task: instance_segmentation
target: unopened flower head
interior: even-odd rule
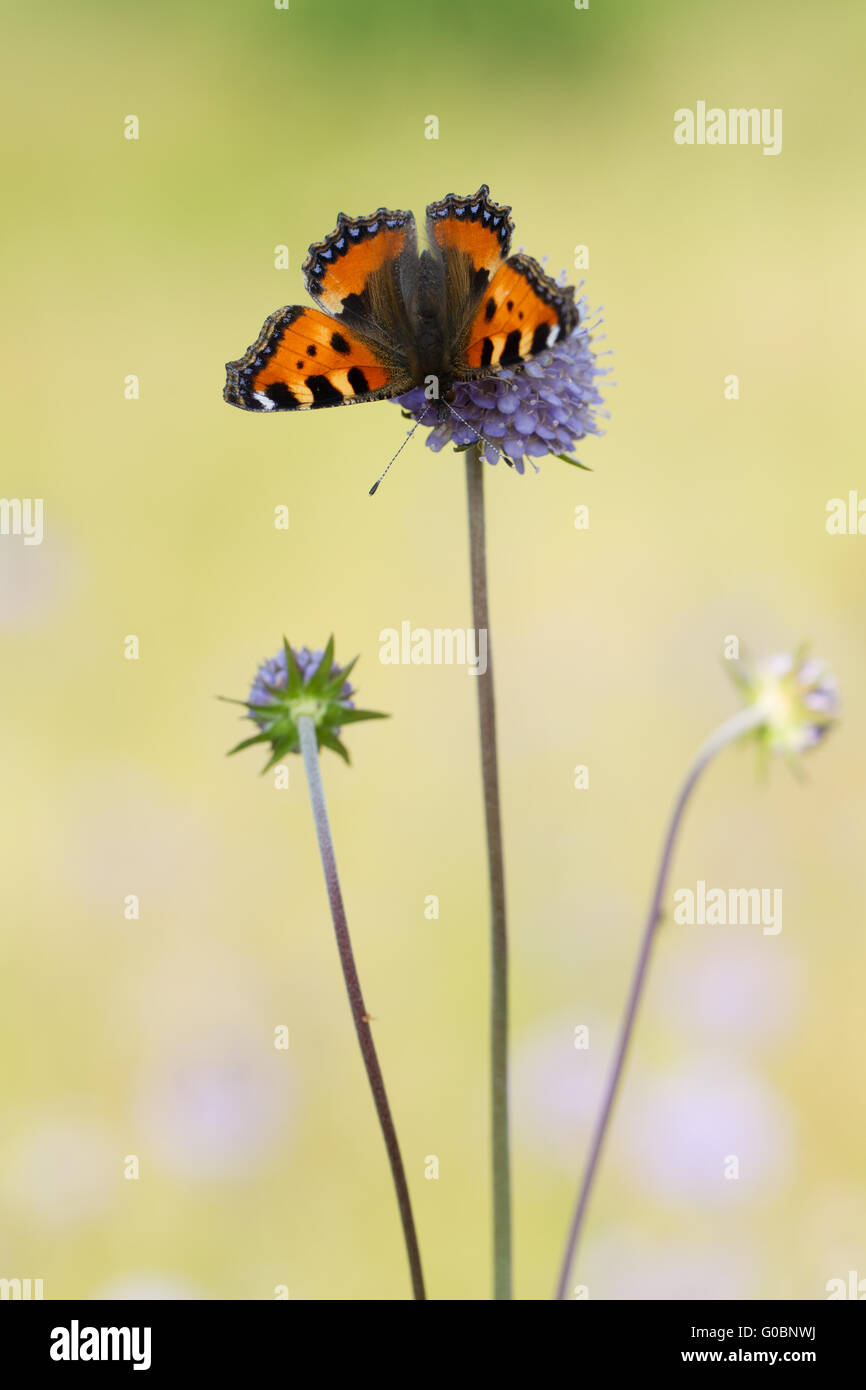
[[[773,655],[754,662],[745,676],[738,679],[749,703],[761,708],[766,716],[758,727],[758,736],[766,751],[772,754],[794,755],[803,753],[821,742],[841,712],[837,681],[826,663],[810,656],[804,648],[795,654],[785,653]]]
[[[233,701],[247,708],[249,717],[261,732],[235,745],[230,754],[257,744],[270,743],[272,752],[263,772],[289,754],[301,752],[298,719],[308,716],[315,726],[319,746],[331,748],[348,762],[348,751],[339,738],[343,725],[386,716],[375,712],[356,709],[353,699],[355,692],[347,678],[357,658],[342,668],[334,660],[334,640],[332,636],[324,650],[294,649],[286,639],[277,655],[263,662],[256,673],[247,701]]]
[[[437,452],[450,443],[461,450],[483,440],[482,456],[493,465],[502,458],[523,475],[526,461],[551,454],[575,465],[578,461],[568,456],[580,438],[600,432],[596,413],[602,402],[596,379],[606,374],[592,349],[585,300],[579,299],[579,326],[566,338],[520,366],[502,368],[495,376],[455,384],[452,401],[444,403],[444,418],[439,419],[438,401],[429,399],[423,386],[414,389],[396,400],[416,421],[434,425],[424,442]]]
[[[293,656],[304,685],[309,693],[311,680],[323,669],[324,648],[313,651],[306,647],[298,649],[290,648],[286,642],[275,657],[265,660],[258,669],[250,691],[248,702],[252,708],[249,716],[264,729],[266,720],[259,707],[267,707],[271,704],[274,693],[287,692],[289,684],[289,653]],[[345,678],[339,696],[341,704],[351,708],[354,690]],[[332,661],[324,666],[324,673],[332,679],[346,674]]]

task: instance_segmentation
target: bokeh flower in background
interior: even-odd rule
[[[285,1129],[294,1108],[294,1074],[284,1058],[258,1046],[255,1038],[226,1034],[223,1029],[154,1064],[143,1079],[137,1103],[137,1120],[153,1162],[179,1178],[241,1179],[261,1165],[273,1160],[276,1139],[282,1134],[281,1151],[286,1152]]]
[[[120,1194],[122,1187],[122,1170],[117,1160],[121,1145],[119,1138],[102,1118],[91,1113],[83,1097],[79,1109],[66,1102],[61,1108],[28,1115],[26,1129],[13,1140],[4,1156],[0,1195],[9,1208],[47,1228],[72,1226],[89,1222],[101,1215]]]
[[[69,537],[52,532],[40,547],[33,546],[0,544],[0,628],[4,633],[28,630],[55,619],[74,602],[80,590],[84,573],[82,562]]]
[[[622,1121],[633,1180],[666,1202],[694,1207],[695,1202],[732,1205],[761,1198],[782,1190],[796,1151],[793,1122],[785,1103],[764,1081],[746,1067],[712,1053],[691,1054],[643,1084],[624,1109]]]
[[[757,737],[766,755],[795,757],[818,745],[838,718],[840,711],[838,683],[826,663],[810,656],[804,646],[795,653],[778,653],[748,664],[744,672],[730,667],[732,676],[742,691],[747,703],[763,709],[766,715],[757,728]]]
[[[605,1017],[576,1010],[571,1013],[563,1013],[532,1030],[517,1043],[512,1069],[515,1125],[522,1147],[530,1150],[544,1167],[567,1172],[573,1171],[576,1147],[585,1141],[602,1095],[607,1064],[613,1040],[613,1026]]]
[[[764,935],[704,934],[698,939],[680,937],[675,950],[666,953],[658,962],[655,990],[655,1014],[669,1026],[676,1027],[681,1045],[702,1047],[709,1045],[722,1036],[726,1037],[729,1052],[759,1054],[770,1045],[785,1041],[798,1026],[805,988],[805,968],[801,958],[783,937],[773,939],[773,951],[768,951]]]

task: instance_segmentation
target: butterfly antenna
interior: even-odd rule
[[[430,408],[428,405],[414,425],[407,433],[405,438],[378,479],[369,490],[369,496],[374,495],[386,475],[399,455],[406,446],[413,435],[424,419]]]
[[[468,421],[463,418],[454,408],[451,404],[445,401],[447,407],[457,419],[475,434],[478,441],[492,448],[498,457],[502,457],[509,467],[513,467],[513,461],[508,458],[507,454],[491,441],[487,439]]]

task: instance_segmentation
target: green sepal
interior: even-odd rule
[[[303,676],[298,665],[291,647],[285,635],[283,641],[287,664],[287,682],[285,692],[286,696],[294,696],[299,694],[303,688]]]
[[[244,740],[228,751],[226,756],[230,756],[249,747],[262,742],[270,742],[270,736],[268,732],[264,731],[259,734]]]
[[[263,716],[273,715],[275,717],[283,713],[284,709],[282,702],[276,701],[272,704],[267,704],[253,703],[248,701],[232,700],[231,703],[239,704],[249,711],[250,714],[257,718]]]
[[[351,764],[349,752],[337,736],[325,729],[320,727],[317,731],[317,735],[319,747],[325,747],[335,752],[345,761],[347,765]]]
[[[580,469],[584,471],[594,471],[588,466],[583,464],[579,461],[565,454],[555,454],[554,457],[572,466]]]
[[[289,753],[297,753],[299,749],[299,738],[290,736],[280,740],[274,747],[271,756],[261,770],[261,776],[278,763]]]
[[[324,727],[335,726],[340,727],[344,725],[374,719],[382,719],[392,717],[386,713],[345,708],[341,710],[335,710],[332,715],[329,710],[322,722]]]
[[[313,689],[317,692],[323,692],[331,682],[331,672],[334,661],[334,638],[332,634],[329,638],[318,666],[308,685],[307,689]]]
[[[325,693],[329,695],[338,695],[359,658],[356,655],[345,667],[341,668],[329,683],[326,689]]]

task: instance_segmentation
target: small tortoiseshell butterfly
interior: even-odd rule
[[[509,207],[496,205],[484,184],[474,196],[448,195],[425,210],[429,248],[418,254],[413,214],[381,208],[367,217],[350,218],[340,213],[335,231],[311,247],[303,267],[307,289],[319,307],[289,306],[274,311],[243,358],[228,364],[224,400],[243,409],[261,411],[312,409],[397,397],[434,379],[431,393],[447,401],[453,383],[494,375],[502,367],[520,365],[574,330],[579,318],[573,287],[561,287],[526,254],[509,255],[513,223]]]

